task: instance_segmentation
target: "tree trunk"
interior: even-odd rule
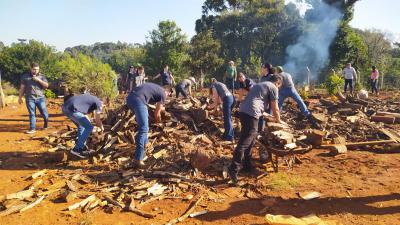
[[[4,93],[2,88],[1,71],[0,72],[0,108],[4,108],[5,106],[5,98]]]

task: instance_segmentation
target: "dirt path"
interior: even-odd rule
[[[207,209],[209,213],[200,217],[187,219],[183,224],[265,224],[263,216],[267,213],[274,214],[288,214],[296,216],[304,216],[313,213],[324,219],[332,219],[347,224],[361,225],[374,224],[396,225],[400,224],[400,154],[379,154],[363,151],[351,151],[346,155],[331,157],[323,151],[314,150],[301,158],[303,164],[295,166],[294,171],[286,172],[284,168],[278,173],[272,173],[245,190],[237,187],[217,186],[214,192],[207,193],[207,200],[200,204],[198,210]],[[50,105],[50,129],[31,135],[24,134],[28,127],[28,120],[27,111],[24,105],[12,105],[0,112],[0,181],[0,196],[22,190],[32,182],[24,179],[40,169],[49,169],[50,174],[65,170],[72,171],[78,168],[85,170],[93,170],[97,168],[85,162],[74,163],[75,167],[67,166],[57,166],[53,164],[44,162],[43,155],[49,148],[31,137],[42,137],[64,128],[67,122],[65,117],[61,115],[58,105]],[[63,210],[70,204],[53,202],[52,199],[46,199],[41,204],[21,214],[14,214],[0,218],[0,224],[153,224],[163,224],[181,215],[186,209],[189,203],[178,199],[172,199],[157,201],[145,206],[144,210],[156,212],[157,216],[154,220],[148,220],[134,214],[114,211],[110,214],[99,209],[88,213],[82,213],[78,210],[68,212]],[[308,201],[301,200],[296,193],[303,191],[317,191],[323,194],[321,198]],[[42,125],[39,118],[38,127]],[[258,190],[253,192],[248,190]],[[186,195],[191,193],[181,193]]]

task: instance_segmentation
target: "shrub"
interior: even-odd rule
[[[45,89],[44,92],[45,97],[48,98],[56,98],[57,97],[55,93],[51,90],[49,89]]]
[[[335,95],[337,94],[340,87],[344,85],[344,79],[335,73],[334,73],[330,76],[329,76],[324,85],[327,91],[330,95]]]

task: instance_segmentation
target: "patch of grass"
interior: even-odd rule
[[[269,185],[271,189],[278,190],[285,190],[296,187],[303,183],[305,183],[304,182],[301,177],[283,172],[279,172],[277,173],[272,173],[270,178]]]

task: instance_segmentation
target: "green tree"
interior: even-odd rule
[[[30,63],[35,62],[39,63],[41,71],[46,76],[49,81],[52,81],[58,78],[60,74],[57,66],[57,62],[60,57],[55,48],[34,40],[30,40],[28,44],[16,43],[13,44],[9,47],[5,47],[0,53],[0,68],[2,71],[4,80],[8,81],[14,85],[18,85],[20,81],[20,76],[24,73],[29,71]]]
[[[116,96],[116,92],[115,87],[116,76],[115,72],[111,69],[110,65],[102,63],[101,61],[93,57],[87,56],[81,53],[79,53],[74,57],[67,53],[65,53],[62,57],[58,64],[64,80],[66,82],[69,89],[76,93],[80,92],[83,88],[87,89],[91,93],[100,97],[107,97],[112,98]]]
[[[158,73],[162,68],[164,64],[168,64],[174,76],[183,78],[188,72],[186,66],[189,59],[188,51],[189,47],[186,35],[182,33],[182,30],[178,27],[174,21],[166,21],[161,21],[158,25],[157,29],[152,30],[149,35],[145,48],[147,53],[146,55],[145,64],[148,69],[146,70],[152,75],[158,74]]]
[[[3,42],[0,41],[0,53],[2,51],[5,46]]]
[[[206,31],[199,33],[192,38],[190,43],[191,45],[189,53],[190,57],[190,66],[195,75],[202,83],[207,75],[209,76],[216,72],[218,68],[222,66],[224,61],[219,56],[220,46],[221,46],[220,42],[212,37],[211,31]]]
[[[129,47],[131,48],[126,48],[122,50],[114,51],[106,62],[112,67],[112,69],[118,73],[122,74],[127,73],[129,66],[138,64],[139,63],[144,63],[146,52],[144,48],[142,47]]]

